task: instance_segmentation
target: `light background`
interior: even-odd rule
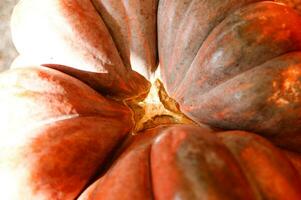
[[[9,21],[13,7],[17,2],[19,0],[0,0],[0,71],[2,71],[10,66],[10,64],[17,54],[14,47],[13,46],[12,41],[11,43],[10,32]]]

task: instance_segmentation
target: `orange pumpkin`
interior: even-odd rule
[[[301,200],[301,158],[299,147],[301,143],[301,52],[301,16],[293,9],[285,5],[271,1],[249,0],[180,0],[134,0],[130,1],[122,0],[21,0],[15,8],[12,18],[12,34],[14,43],[20,54],[10,70],[0,74],[1,139],[0,144],[0,199],[16,200],[71,199],[87,200],[98,199],[140,199],[262,199]]]

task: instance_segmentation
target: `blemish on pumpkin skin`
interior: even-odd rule
[[[273,91],[274,91],[273,95],[269,98],[268,97],[268,101],[273,103],[279,107],[287,105],[291,103],[295,103],[300,102],[301,98],[300,89],[301,91],[301,84],[300,80],[301,76],[301,70],[296,67],[292,66],[286,70],[281,73],[281,78],[282,78],[281,82],[273,81],[272,83]]]

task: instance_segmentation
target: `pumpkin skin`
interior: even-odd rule
[[[210,129],[184,125],[174,125],[170,127],[160,127],[152,129],[132,138],[122,154],[105,175],[97,181],[81,195],[80,200],[101,199],[213,199],[300,199],[301,193],[301,182],[296,170],[282,152],[264,139],[253,134],[240,131],[214,132]]]
[[[78,199],[82,200],[97,199],[283,199],[293,200],[301,199],[301,157],[298,153],[300,144],[300,64],[300,16],[292,9],[278,3],[256,0],[171,1],[167,0],[126,1],[100,0],[21,0],[12,16],[12,30],[14,42],[21,56],[15,63],[18,69],[13,69],[0,75],[0,108],[1,112],[0,171],[0,199]],[[198,124],[161,126],[132,135],[134,124],[132,112],[122,100],[147,94],[150,83],[145,79],[151,79],[157,66],[157,49],[159,54],[161,78],[170,96],[178,102],[181,110]],[[225,129],[237,129],[255,132],[268,138],[273,144],[261,136],[242,131],[224,131],[203,127],[202,123]],[[274,144],[297,151],[293,152],[277,148]]]
[[[198,1],[172,1],[164,0],[160,2],[158,12],[158,25],[159,53],[162,78],[170,94],[173,94],[174,88],[178,86],[181,81],[183,74],[185,74],[192,62],[198,51],[198,50],[213,28],[219,24],[228,14],[249,3],[258,2],[258,0],[241,0],[219,1],[208,1],[204,0]],[[171,76],[164,77],[170,73],[176,73]]]
[[[158,26],[159,50],[162,79],[170,96],[178,102],[182,111],[195,121],[226,129],[241,129],[259,133],[272,138],[280,145],[299,150],[298,144],[293,141],[300,141],[300,99],[300,55],[301,33],[300,29],[301,23],[301,16],[294,10],[282,4],[267,1],[261,2],[242,1],[238,4],[233,1],[204,1],[196,7],[183,7],[174,2],[166,1],[161,1],[159,8]],[[186,23],[186,19],[177,16],[172,19],[178,20],[169,24],[165,21],[174,15],[186,13],[194,12],[186,16],[190,19],[191,23]],[[175,32],[178,38],[166,41],[163,34],[165,29]],[[224,14],[216,15],[221,8],[226,8]],[[190,34],[181,32],[180,30],[189,30]],[[208,23],[203,30],[204,19]],[[187,46],[175,45],[180,42]],[[214,13],[208,8],[214,8]],[[165,13],[165,9],[172,11]]]
[[[131,70],[131,66],[123,62],[121,58],[114,42],[103,20],[98,14],[91,1],[87,0],[80,0],[76,1],[70,0],[48,0],[42,2],[38,0],[22,1],[15,7],[11,22],[12,36],[13,41],[18,51],[25,59],[28,63],[35,64],[42,64],[58,69],[74,76],[88,83],[94,88],[105,94],[109,93],[111,95],[120,98],[125,98],[145,92],[149,86],[148,82],[140,75]],[[144,64],[148,67],[153,67],[152,65],[156,64],[156,57],[152,56],[151,63]],[[133,46],[139,46],[141,42],[135,37]],[[153,49],[146,49],[144,55]],[[138,54],[136,59],[143,59]],[[156,44],[155,40],[148,43]],[[45,52],[40,50],[45,48]],[[141,36],[142,39],[148,38]]]
[[[158,0],[147,0],[143,1],[135,0],[129,1],[121,0],[123,1],[105,0],[92,0],[96,8],[110,31],[121,56],[125,66],[131,66],[133,70],[134,70],[148,78],[150,77],[155,70],[157,65],[157,48],[156,17]]]
[[[132,126],[131,114],[128,108],[113,101],[106,99],[86,85],[74,78],[55,70],[39,67],[28,68],[11,70],[0,75],[0,108],[2,113],[0,130],[2,140],[0,146],[1,152],[0,159],[1,165],[0,169],[1,177],[7,177],[3,181],[11,180],[9,183],[2,183],[0,199],[74,199],[103,163],[109,154],[126,135]]]

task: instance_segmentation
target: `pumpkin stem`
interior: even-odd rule
[[[158,79],[153,82],[149,92],[147,96],[144,100],[140,101],[136,99],[129,100],[125,102],[131,109],[133,113],[133,118],[135,125],[133,132],[135,134],[143,130],[166,124],[196,124],[181,112],[178,103],[173,99],[169,97],[161,81]]]

